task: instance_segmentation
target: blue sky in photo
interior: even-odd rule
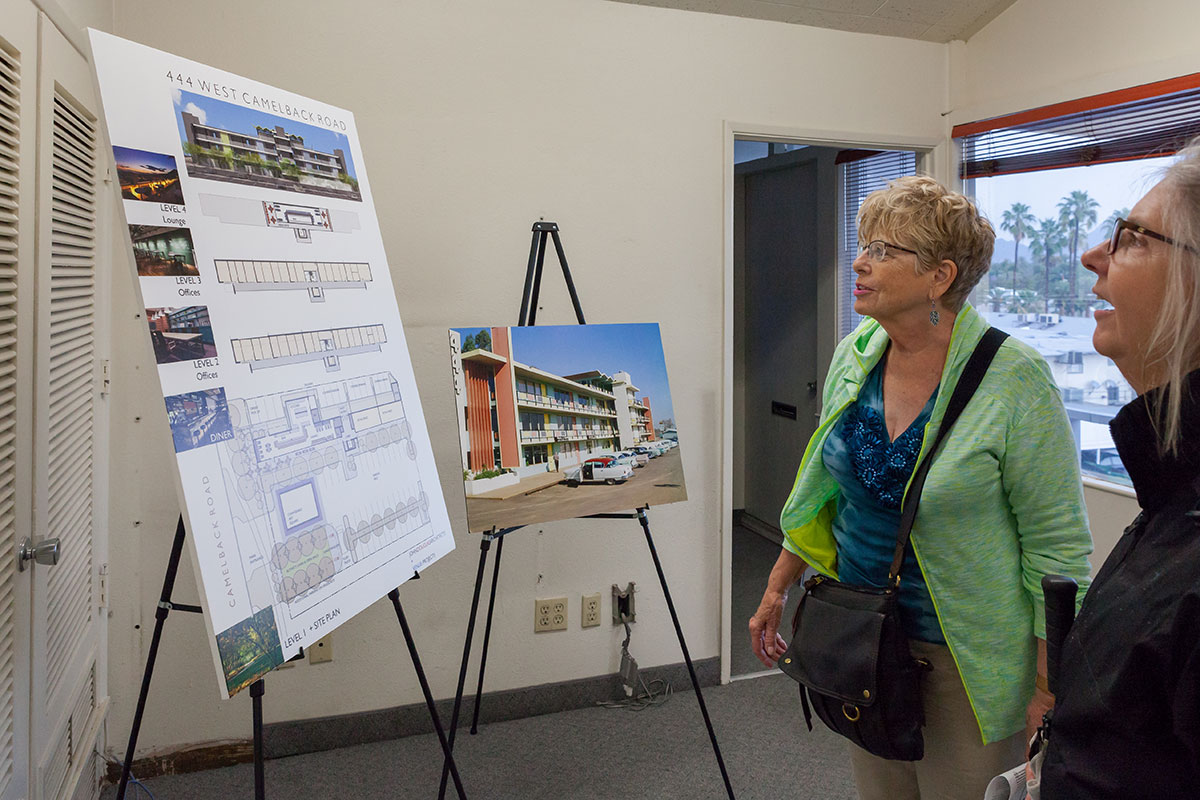
[[[512,327],[513,357],[520,363],[561,376],[597,370],[610,376],[619,371],[627,372],[642,396],[650,398],[651,414],[656,426],[659,419],[674,417],[659,326],[654,323],[636,324],[539,326]],[[464,340],[483,328],[456,328]]]
[[[200,110],[203,114],[197,114],[204,124],[250,136],[255,135],[255,126],[273,128],[280,125],[286,133],[303,136],[304,144],[309,148],[332,154],[334,150],[341,149],[345,156],[349,176],[357,179],[348,139],[345,134],[317,127],[297,120],[279,116],[253,108],[234,104],[181,90],[177,91],[175,102],[177,126],[182,142],[186,142],[187,138],[180,112]]]
[[[118,146],[113,147],[116,166],[120,168],[126,167],[131,168],[143,168],[165,172],[169,172],[176,169],[174,156]]]

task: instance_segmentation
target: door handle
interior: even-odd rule
[[[55,565],[59,562],[61,551],[59,538],[46,539],[34,546],[30,538],[26,537],[19,547],[18,554],[18,569],[23,572],[26,567],[26,562],[30,561],[49,566]]]

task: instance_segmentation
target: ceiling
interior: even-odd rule
[[[968,39],[1010,6],[1016,0],[614,0],[619,2],[745,17],[846,31],[884,35],[942,43]]]

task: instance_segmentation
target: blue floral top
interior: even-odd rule
[[[884,587],[892,560],[905,488],[916,464],[924,433],[937,396],[936,389],[914,422],[894,440],[890,442],[884,415],[882,376],[885,359],[881,359],[862,387],[857,400],[847,408],[840,422],[830,431],[822,453],[824,464],[841,488],[833,532],[837,548],[838,578],[845,583]],[[910,544],[902,566],[899,599],[902,625],[908,637],[937,644],[945,642],[926,583]]]

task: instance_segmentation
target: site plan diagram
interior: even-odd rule
[[[122,200],[143,317],[178,465],[178,487],[222,695],[237,693],[453,550],[454,544],[353,118],[348,111],[92,30],[93,54]]]

